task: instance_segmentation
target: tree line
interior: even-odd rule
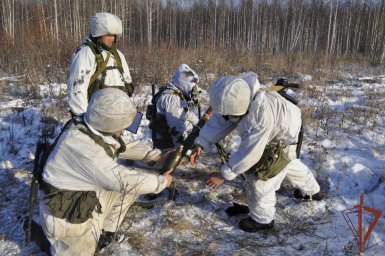
[[[336,57],[364,57],[369,59],[372,65],[385,64],[385,0],[205,0],[80,0],[2,0],[0,8],[1,25],[0,33],[3,43],[13,45],[19,43],[19,38],[28,38],[58,46],[66,45],[70,42],[79,44],[89,32],[89,19],[95,13],[101,11],[113,12],[123,20],[124,34],[120,40],[124,46],[135,47],[145,46],[152,48],[166,44],[178,46],[187,49],[220,49],[252,53],[274,55],[306,54],[312,56],[322,55]]]

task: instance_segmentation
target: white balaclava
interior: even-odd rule
[[[188,65],[184,64],[183,64],[178,67],[174,73],[172,80],[172,84],[173,84],[180,89],[183,93],[185,95],[188,97],[191,97],[191,93],[194,86],[197,86],[198,81],[199,83],[199,78],[195,71],[191,69]]]
[[[91,18],[90,25],[90,29],[92,37],[97,37],[105,35],[114,35],[118,36],[122,35],[122,21],[115,15],[110,13],[104,12],[99,12],[101,13],[97,13]]]
[[[251,99],[251,91],[250,87],[246,81],[238,76],[223,76],[216,80],[213,84],[209,92],[209,99],[210,105],[215,113],[222,115],[240,116],[246,113],[250,103]]]
[[[86,123],[93,128],[99,131],[107,133],[114,133],[122,130],[128,127],[132,122],[136,114],[136,108],[130,97],[120,89],[112,88],[105,88],[97,91],[93,94],[87,108],[87,110],[84,116],[85,123]]]

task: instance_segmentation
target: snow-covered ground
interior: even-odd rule
[[[314,81],[310,75],[301,75],[296,79],[304,84],[294,95],[299,99],[305,121],[306,134],[301,158],[313,170],[326,194],[325,200],[307,202],[295,200],[289,183],[285,182],[277,193],[277,214],[274,230],[248,234],[238,229],[238,222],[242,217],[228,217],[224,211],[232,202],[245,203],[242,179],[226,183],[218,189],[211,189],[204,184],[207,173],[217,171],[221,163],[214,149],[201,158],[199,163],[193,167],[186,163],[181,165],[175,172],[176,183],[179,193],[177,200],[147,209],[138,204],[133,205],[126,216],[121,229],[128,238],[121,243],[112,244],[98,255],[347,255],[358,254],[358,245],[341,212],[359,204],[360,194],[364,195],[365,206],[381,210],[382,214],[368,240],[365,255],[385,255],[385,116],[385,76],[346,75],[342,79],[323,82]],[[11,83],[0,98],[0,199],[0,255],[43,255],[34,243],[26,246],[22,223],[27,211],[30,176],[32,169],[35,146],[42,132],[52,139],[69,116],[66,109],[65,94],[65,85],[55,84],[40,87],[40,93],[29,94],[19,88],[12,89]],[[149,86],[143,86],[133,99],[141,111],[151,99]],[[149,141],[150,134],[147,120],[143,119],[138,134],[132,138]],[[235,134],[225,142],[229,151],[235,151],[239,143],[239,137]],[[363,223],[366,230],[375,216],[364,211]],[[349,215],[354,225],[358,227],[357,213]]]

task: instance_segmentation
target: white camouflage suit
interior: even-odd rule
[[[175,71],[171,82],[167,85],[167,89],[160,95],[156,103],[157,113],[157,117],[164,117],[166,120],[168,128],[168,134],[171,136],[173,147],[179,146],[187,136],[187,134],[198,121],[198,117],[189,109],[188,101],[185,99],[190,99],[194,86],[196,86],[199,81],[198,75],[186,64],[182,64]],[[184,99],[174,92],[178,91],[184,95]],[[157,131],[156,138],[159,139],[164,139]]]
[[[96,72],[97,66],[96,58],[90,47],[89,47],[83,43],[78,50],[72,57],[67,85],[68,103],[73,114],[78,115],[83,115],[87,109],[88,101],[88,89],[90,80],[93,74]],[[90,24],[91,32],[91,36],[95,38],[104,35],[112,34],[118,36],[122,34],[122,22],[118,17],[110,13],[101,12],[92,17]],[[117,68],[110,68],[118,66],[112,53],[107,63],[106,74],[104,82],[104,86],[116,86],[124,88],[125,82],[129,84],[133,82],[130,73],[128,65],[124,56],[118,49],[117,52],[120,58],[123,70],[123,75]],[[108,51],[100,47],[103,60],[106,60]],[[92,42],[89,36],[87,36],[85,42],[87,41]]]
[[[83,43],[72,57],[67,85],[68,103],[72,113],[77,116],[81,116],[86,112],[88,104],[88,90],[91,77],[96,72],[97,66],[96,58],[90,47]],[[95,14],[91,19],[90,26],[91,36],[95,38],[103,35],[110,34],[118,36],[122,35],[122,21],[116,16],[110,13],[103,12]],[[130,73],[128,65],[124,56],[119,50],[116,51],[119,55],[123,70],[123,75],[117,68],[110,68],[118,66],[112,53],[106,67],[106,74],[104,80],[104,85],[124,88],[126,83],[128,84],[132,83],[132,79]],[[160,154],[160,150],[154,150],[149,154],[146,152],[151,149],[150,145],[139,144],[135,142],[130,141],[130,138],[122,136],[123,140],[127,143],[126,147],[132,149],[120,154],[120,157],[135,160],[143,160],[147,162],[151,161]],[[100,47],[104,61],[106,58],[108,51]],[[92,42],[88,35],[85,41]],[[147,153],[147,158],[143,158]]]
[[[95,191],[102,207],[99,214],[95,209],[92,213],[93,217],[80,224],[72,224],[64,219],[54,217],[47,204],[47,199],[40,201],[40,215],[42,227],[51,245],[51,255],[94,255],[102,229],[103,231],[116,232],[129,207],[140,194],[158,193],[166,187],[167,181],[165,177],[142,172],[119,164],[107,154],[105,149],[94,141],[89,135],[83,133],[73,125],[62,134],[55,147],[48,159],[43,174],[43,180],[56,188],[77,191]],[[91,132],[102,139],[114,151],[121,146],[112,136],[102,135],[99,131],[110,133],[115,130],[119,130],[131,124],[137,110],[130,98],[120,89],[106,88],[93,94],[87,111],[84,116],[84,121]]]
[[[202,129],[195,143],[207,149],[213,144],[223,139],[233,130],[237,129],[242,141],[238,149],[221,168],[221,173],[225,180],[232,180],[242,173],[245,177],[248,206],[250,211],[250,217],[255,221],[262,224],[269,224],[275,217],[276,192],[280,187],[281,183],[286,176],[293,186],[300,189],[304,195],[313,195],[319,192],[320,188],[311,171],[296,156],[296,145],[301,125],[301,113],[299,108],[275,92],[266,93],[262,91],[256,74],[252,73],[247,73],[237,76],[224,76],[215,81],[210,91],[210,103],[214,113],[210,119]],[[285,149],[288,153],[291,161],[278,175],[266,181],[257,180],[256,176],[246,171],[259,161],[266,146],[270,143],[278,142],[279,140],[287,145]],[[231,115],[228,121],[221,115]],[[240,119],[235,116],[242,115]]]

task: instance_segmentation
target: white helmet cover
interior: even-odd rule
[[[247,82],[241,78],[236,76],[232,76],[223,76],[216,80],[213,84],[209,92],[209,97],[210,105],[215,113],[222,115],[231,115],[238,116],[242,115],[246,113],[250,103],[251,97],[251,91],[249,86]]]
[[[112,88],[105,88],[97,91],[93,94],[87,108],[87,110],[84,116],[84,119],[86,123],[96,130],[108,133],[114,133],[118,131],[122,130],[128,127],[132,122],[136,114],[136,108],[130,97],[120,89]]]
[[[90,30],[92,37],[97,37],[105,35],[115,35],[119,36],[122,35],[122,21],[115,15],[110,13],[104,12],[99,12],[101,13],[97,13],[91,18],[90,25]]]
[[[188,66],[187,64],[181,64],[175,71],[172,79],[172,83],[180,89],[186,96],[190,97],[193,87],[196,86],[199,81],[199,78],[195,71]]]
[[[248,72],[246,73],[242,73],[237,76],[237,77],[241,78],[247,82],[251,90],[251,99],[254,98],[255,94],[259,91],[261,87],[259,82],[257,74],[256,74],[252,72]]]

